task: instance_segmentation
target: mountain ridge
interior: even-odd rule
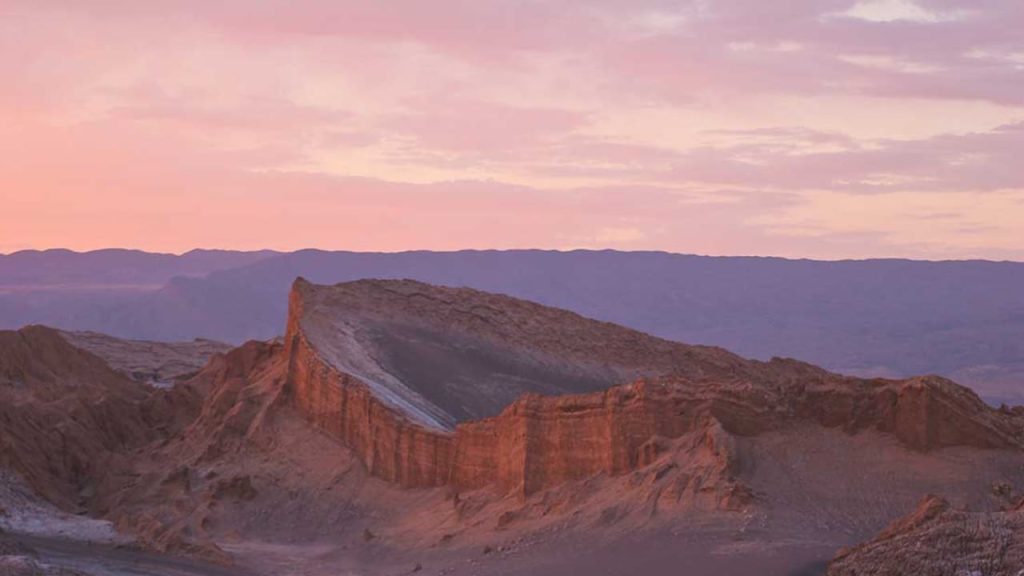
[[[933,372],[973,386],[991,402],[1024,402],[1024,264],[988,262],[920,262],[896,260],[824,262],[759,258],[707,257],[648,252],[580,251],[498,251],[367,253],[311,251],[272,255],[251,263],[142,285],[135,282],[113,287],[97,282],[138,274],[126,263],[120,271],[101,266],[75,265],[101,276],[51,290],[28,290],[27,286],[2,286],[3,267],[0,263],[0,329],[41,322],[68,330],[92,330],[125,338],[159,340],[190,340],[198,336],[233,343],[279,336],[286,321],[288,288],[297,275],[325,285],[364,278],[409,278],[436,284],[462,286],[511,295],[623,325],[664,338],[718,345],[752,358],[798,357],[835,371],[866,376],[902,377]]]

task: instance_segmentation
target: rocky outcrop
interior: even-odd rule
[[[231,557],[220,549],[208,535],[210,519],[216,509],[226,502],[237,503],[251,500],[257,492],[249,476],[236,470],[229,476],[222,476],[215,467],[231,460],[245,449],[264,450],[277,440],[267,424],[281,404],[280,399],[284,381],[284,363],[283,346],[275,343],[249,342],[227,353],[215,355],[200,373],[175,387],[189,389],[203,400],[185,424],[169,441],[147,447],[146,453],[133,455],[133,482],[122,489],[106,494],[106,518],[114,522],[119,530],[133,534],[141,544],[152,550],[187,555],[218,563],[231,563]]]
[[[349,446],[373,475],[409,487],[450,485],[458,489],[495,488],[524,495],[595,474],[621,475],[650,463],[658,450],[658,439],[674,439],[704,427],[717,427],[726,435],[751,435],[807,422],[855,433],[866,428],[891,433],[911,449],[924,450],[960,445],[988,448],[1019,448],[1024,441],[1021,415],[991,409],[970,391],[937,376],[898,381],[845,378],[793,360],[748,361],[717,349],[686,346],[513,299],[462,289],[446,289],[405,281],[366,281],[320,288],[299,279],[292,293],[286,344],[288,399],[305,418]],[[485,395],[505,382],[514,368],[537,375],[554,394],[524,393],[494,416],[461,420],[440,388],[451,386],[479,405],[505,400],[508,391]],[[438,373],[402,378],[408,371],[435,369],[430,363],[415,363],[395,352],[395,341],[380,339],[385,329],[409,335],[411,344],[430,344],[415,351],[441,354],[446,361]],[[597,391],[573,394],[571,386],[557,388],[560,381],[601,387]],[[461,364],[485,357],[465,352],[486,350],[488,361],[468,372]],[[640,379],[629,385],[613,385],[615,379],[639,375]],[[478,379],[460,388],[468,375]],[[448,382],[445,369],[457,376]]]
[[[232,345],[205,339],[197,339],[185,342],[159,342],[122,339],[99,333],[83,331],[73,332],[64,331],[60,334],[74,346],[100,357],[112,368],[136,381],[156,386],[170,386],[199,372],[213,356],[225,353],[232,349]]]
[[[225,354],[215,356],[207,366],[187,383],[202,394],[205,400],[198,414],[182,432],[180,445],[193,449],[187,460],[191,462],[196,460],[211,461],[238,448],[244,441],[265,442],[261,435],[264,423],[273,409],[279,405],[283,388],[285,363],[282,344],[251,341]]]
[[[180,417],[187,420],[189,409],[197,406],[197,400],[184,389],[172,392],[154,390],[117,373],[98,357],[71,345],[55,330],[34,325],[15,332],[0,332],[0,466],[20,474],[36,492],[63,509],[76,511],[103,508],[94,496],[105,491],[104,485],[121,482],[118,473],[128,467],[125,457],[127,452],[175,431]]]
[[[298,278],[291,292],[286,340],[289,348],[306,347],[322,364],[362,382],[380,402],[401,413],[405,419],[425,427],[451,431],[457,423],[494,416],[525,394],[561,395],[596,392],[643,377],[671,374],[693,378],[770,378],[773,370],[765,365],[749,362],[723,349],[675,343],[609,323],[587,319],[576,314],[508,297],[464,288],[445,288],[412,281],[361,281],[331,286],[316,286]]]
[[[343,442],[355,452],[373,475],[409,487],[439,486],[446,483],[452,463],[451,459],[453,440],[451,433],[419,425],[411,421],[400,412],[379,399],[363,381],[336,369],[324,362],[302,333],[289,331],[287,355],[288,367],[288,394],[300,413],[309,421]]]
[[[709,412],[678,407],[670,398],[685,402],[680,381],[612,386],[638,374],[676,374],[707,378],[743,375],[768,379],[777,372],[772,366],[748,362],[720,349],[686,346],[519,300],[462,289],[446,289],[413,282],[366,281],[332,287],[316,287],[299,279],[293,289],[286,343],[289,399],[306,418],[352,448],[373,475],[410,487],[450,485],[461,490],[488,486],[525,495],[574,479],[601,473],[620,474],[648,463],[655,438],[675,438],[693,430]],[[496,416],[459,422],[452,431],[446,423],[457,418],[437,390],[401,380],[394,375],[424,367],[413,362],[407,367],[396,357],[393,341],[381,342],[378,332],[385,329],[432,339],[434,353],[440,349],[448,361],[433,378],[466,375],[464,363],[488,358],[471,374],[479,379],[456,391],[485,403],[494,399],[480,396],[498,387],[497,400],[509,399],[509,391],[499,388],[517,370],[544,380],[545,389],[561,395],[529,393],[510,400]],[[587,394],[565,394],[573,385],[599,389]],[[529,381],[517,385],[528,390]]]
[[[893,523],[875,538],[868,542],[840,552],[829,566],[827,576],[899,576],[910,574],[917,576],[977,575],[982,576],[1018,576],[1024,568],[1024,502],[1004,511],[981,513],[955,509],[944,499],[931,495],[924,498],[913,512]]]
[[[497,417],[460,425],[455,432],[455,451],[449,481],[458,488],[477,488],[493,484],[505,491],[515,490],[528,494],[566,482],[600,474],[619,475],[649,464],[659,455],[658,439],[673,439],[694,431],[719,427],[718,421],[705,410],[691,410],[677,393],[679,382],[638,382],[631,385],[613,387],[602,393],[558,397],[528,396],[516,402]]]
[[[844,379],[828,385],[809,386],[803,390],[802,397],[796,407],[798,416],[832,427],[838,426],[853,432],[869,428],[892,434],[909,447],[920,451],[952,446],[972,446],[982,448],[1020,448],[1024,443],[1024,415],[1008,410],[993,410],[970,390],[946,379],[934,376],[926,376],[897,381]]]
[[[44,401],[57,401],[71,393],[90,393],[102,388],[113,388],[121,395],[139,397],[141,390],[126,378],[118,374],[104,361],[93,354],[72,345],[55,330],[42,326],[29,326],[16,331],[0,331],[0,390],[7,394]]]

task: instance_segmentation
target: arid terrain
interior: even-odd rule
[[[0,576],[1024,576],[1024,0],[0,0]]]
[[[437,574],[464,575],[649,574],[827,576],[931,574],[1018,576],[1022,555],[1021,501],[1024,496],[1024,408],[993,408],[968,389],[936,375],[893,379],[847,377],[793,359],[748,360],[721,348],[683,344],[508,296],[404,280],[367,280],[328,286],[297,279],[291,288],[283,339],[249,342],[231,350],[207,341],[163,345],[33,326],[0,334],[0,567],[12,574],[353,575]]]

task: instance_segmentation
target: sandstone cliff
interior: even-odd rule
[[[792,360],[748,361],[719,349],[682,345],[534,304],[466,289],[441,288],[408,281],[363,281],[330,287],[316,287],[300,279],[292,291],[286,343],[288,397],[299,413],[349,446],[374,475],[407,487],[450,485],[461,490],[489,486],[526,495],[572,480],[599,474],[622,474],[649,463],[659,438],[676,438],[707,426],[718,426],[725,434],[750,435],[809,422],[854,433],[869,428],[892,434],[911,449],[924,450],[960,445],[988,448],[1019,448],[1022,444],[1021,417],[990,409],[972,392],[936,376],[897,381],[845,378]],[[491,411],[503,404],[498,414],[478,419],[467,417]]]

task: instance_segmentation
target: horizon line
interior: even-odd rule
[[[269,248],[247,249],[214,248],[198,247],[180,252],[153,251],[138,248],[112,247],[83,250],[59,247],[45,248],[29,248],[8,252],[0,252],[0,259],[23,254],[42,254],[55,252],[85,255],[107,252],[127,252],[151,255],[181,257],[194,253],[232,253],[245,254],[268,253],[268,257],[281,256],[306,252],[389,255],[417,253],[449,254],[499,252],[540,252],[566,254],[578,253],[659,254],[673,256],[703,258],[778,260],[796,262],[815,262],[830,263],[896,261],[930,263],[967,263],[1024,264],[1024,260],[996,259],[982,257],[933,259],[890,256],[875,256],[859,258],[838,258],[834,259],[754,254],[704,254],[666,250],[648,249],[629,250],[613,248],[466,248],[445,250],[423,249],[385,250],[351,250],[308,247],[291,250],[284,250]]]

